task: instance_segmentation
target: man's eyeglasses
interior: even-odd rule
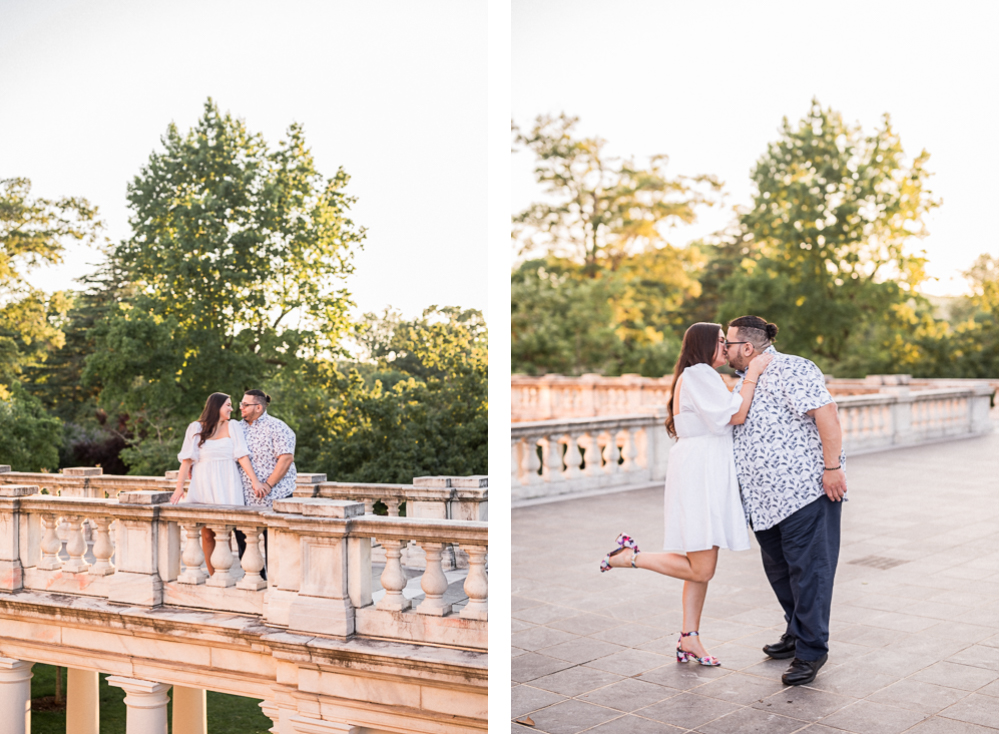
[[[724,341],[723,343],[726,349],[733,345],[751,343],[753,343],[748,341]]]
[[[240,408],[246,408],[255,406],[260,405],[259,403],[251,402],[252,403],[240,402],[239,405]]]

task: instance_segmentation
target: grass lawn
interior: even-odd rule
[[[259,700],[208,691],[207,696],[207,709],[208,729],[211,734],[266,734],[273,724],[258,708]],[[107,675],[101,673],[99,687],[100,709],[100,734],[125,734],[126,716],[126,707],[123,700],[125,693],[123,689],[109,686],[106,681]],[[66,711],[32,711],[32,734],[66,734]],[[55,666],[37,664],[32,667],[32,700],[55,695]],[[66,673],[63,669],[63,696],[65,697]],[[171,704],[168,704],[168,722],[171,715]]]

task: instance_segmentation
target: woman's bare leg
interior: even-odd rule
[[[668,576],[684,580],[682,599],[683,615],[682,632],[698,631],[709,582],[714,575],[718,556],[718,546],[708,550],[691,552],[686,555],[675,553],[654,553],[640,552],[636,557],[636,567],[656,572]],[[682,649],[703,658],[707,653],[698,637],[685,637],[680,640]],[[624,567],[631,566],[632,557],[630,548],[610,558],[612,567]]]
[[[639,568],[653,571],[660,574],[687,581],[707,582],[714,574],[718,548],[714,547],[709,550],[692,552],[686,555],[666,552],[657,553],[641,552],[636,556],[635,565]],[[610,557],[609,562],[612,567],[630,567],[632,560],[632,550],[627,548],[621,552]]]
[[[682,632],[699,631],[700,627],[701,616],[707,594],[708,580],[703,581],[685,580],[682,596],[683,617]],[[714,574],[718,553],[718,547],[714,547],[710,550],[688,553],[693,568],[698,568],[699,575],[703,577],[707,575],[709,580]],[[681,637],[681,648],[700,657],[708,655],[698,636]]]
[[[211,563],[210,559],[215,547],[215,532],[205,527],[201,529],[203,551],[208,572],[210,576],[214,574],[214,568]]]

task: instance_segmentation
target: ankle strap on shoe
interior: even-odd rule
[[[637,549],[633,548],[633,550],[631,558],[631,566],[634,568],[638,568],[636,565],[636,558],[640,551]]]
[[[693,631],[689,632],[680,632],[680,636],[683,637],[695,636],[699,636],[699,632],[697,631]]]

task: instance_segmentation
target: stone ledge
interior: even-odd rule
[[[460,680],[485,687],[488,676],[486,652],[448,647],[357,637],[338,639],[293,632],[265,625],[256,617],[160,606],[152,609],[116,605],[100,599],[29,591],[13,593],[0,593],[0,619],[9,618],[16,622],[98,629],[102,632],[129,637],[156,638],[256,650],[292,661],[316,664],[353,671],[362,670],[396,676],[413,677],[448,684]],[[9,632],[9,626],[0,622],[0,652]]]

